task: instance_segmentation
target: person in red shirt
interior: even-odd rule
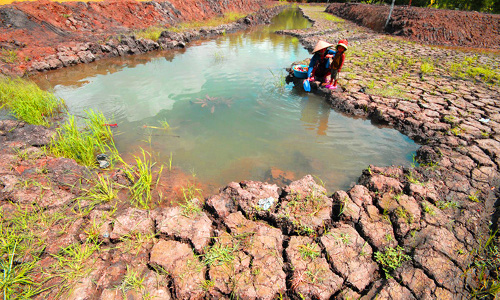
[[[334,90],[333,89],[337,88],[338,73],[340,72],[345,60],[345,52],[347,49],[348,41],[344,39],[339,41],[336,47],[336,51],[333,57],[332,61],[330,65],[331,69],[331,76],[330,83],[324,87]]]

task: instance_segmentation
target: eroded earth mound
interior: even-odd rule
[[[346,4],[334,3],[327,7],[326,11],[345,19],[380,32],[385,32],[415,41],[438,45],[457,46],[466,47],[500,49],[500,15],[474,12],[403,6],[395,6],[390,19],[386,27],[386,22],[389,15],[390,6],[386,5]]]

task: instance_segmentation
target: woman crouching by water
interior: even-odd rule
[[[308,81],[319,81],[322,83],[329,83],[331,71],[330,66],[330,58],[333,58],[335,51],[327,48],[334,46],[334,45],[321,40],[316,44],[316,45],[313,51],[314,55],[311,59],[308,70]]]

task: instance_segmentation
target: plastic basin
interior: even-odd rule
[[[292,67],[293,71],[294,77],[299,78],[307,78],[308,66],[306,65],[295,65]]]

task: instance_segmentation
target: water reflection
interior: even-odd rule
[[[315,130],[318,135],[326,135],[328,127],[328,122],[331,110],[331,108],[325,105],[323,99],[319,99],[316,97],[306,97],[302,102],[301,118],[299,119],[304,123],[304,127],[309,130]]]
[[[371,163],[382,165],[407,163],[417,145],[397,131],[373,127],[368,121],[349,118],[333,112],[323,98],[288,85],[282,90],[275,85],[283,80],[271,74],[278,74],[293,62],[311,56],[295,38],[271,33],[278,29],[291,29],[295,26],[308,26],[307,20],[297,17],[297,11],[288,11],[276,18],[274,25],[220,37],[214,40],[194,42],[189,48],[107,60],[48,73],[39,78],[45,88],[52,89],[67,102],[70,113],[81,114],[87,108],[99,109],[114,123],[119,123],[116,146],[124,156],[137,154],[139,146],[158,154],[161,161],[168,163],[172,152],[173,164],[188,173],[193,172],[201,180],[217,187],[239,180],[268,180],[279,184],[309,174],[315,174],[324,181],[329,190],[345,188],[355,181],[361,170]],[[154,129],[165,121],[170,125],[169,130]]]

